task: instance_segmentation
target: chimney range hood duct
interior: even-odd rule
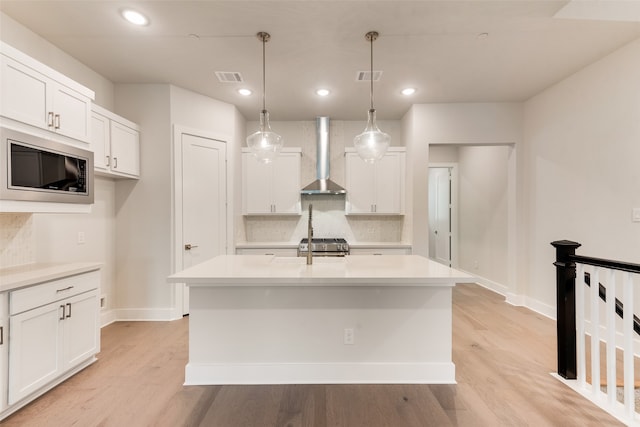
[[[334,182],[329,179],[330,164],[329,143],[329,130],[330,117],[316,117],[316,131],[317,137],[316,141],[317,155],[317,179],[302,189],[300,194],[307,195],[315,195],[330,194],[334,195],[345,194],[346,190]]]

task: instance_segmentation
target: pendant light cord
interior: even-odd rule
[[[266,60],[265,49],[266,41],[266,37],[264,34],[262,37],[262,41],[263,67],[262,73],[263,75],[263,92],[262,96],[263,106],[263,111],[266,111],[266,68],[265,64]]]
[[[373,44],[374,38],[372,35],[370,38],[369,36],[370,42],[370,109],[373,110],[374,108],[374,97],[373,92],[374,94],[373,83],[374,79],[373,72]]]

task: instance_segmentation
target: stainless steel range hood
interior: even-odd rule
[[[346,193],[345,189],[329,179],[330,165],[329,140],[330,130],[330,118],[325,116],[316,118],[316,134],[317,162],[316,166],[317,172],[317,179],[302,189],[300,194],[307,195],[315,195],[330,194],[337,195]]]

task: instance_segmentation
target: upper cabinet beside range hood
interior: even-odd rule
[[[329,179],[330,161],[329,147],[330,121],[330,117],[316,117],[316,134],[317,162],[316,166],[317,170],[317,179],[305,187],[301,191],[301,195],[327,195],[325,194],[335,195],[346,194],[346,190],[334,182]]]

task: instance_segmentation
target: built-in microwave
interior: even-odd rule
[[[0,128],[0,199],[5,200],[89,204],[94,203],[93,183],[93,153],[87,150],[7,128]]]

